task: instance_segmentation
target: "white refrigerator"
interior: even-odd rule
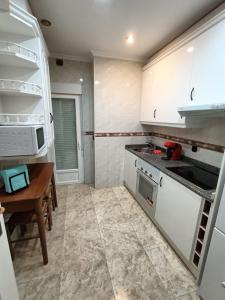
[[[16,281],[12,262],[7,238],[6,233],[3,217],[3,216],[0,212],[0,300],[19,300],[19,296]],[[1,204],[0,207],[1,209]]]
[[[218,213],[215,220],[215,225],[213,230],[212,237],[207,258],[203,275],[199,290],[199,294],[202,299],[207,300],[225,300],[225,157],[222,164],[221,172],[218,189],[219,198],[214,200],[218,201]]]

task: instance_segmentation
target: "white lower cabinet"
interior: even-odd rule
[[[157,198],[155,219],[159,225],[168,236],[171,240],[181,252],[186,259],[190,260],[191,253],[197,225],[199,213],[201,205],[201,197],[190,190],[178,182],[161,172],[162,181],[161,179],[161,185],[159,185]]]
[[[211,299],[220,300],[225,300],[225,265],[224,261],[225,253],[225,235],[217,229],[215,227],[213,234],[207,259],[199,292],[200,296],[205,300],[213,300]]]
[[[136,170],[137,156],[126,150],[125,149],[125,153],[124,170],[124,182],[127,188],[135,195],[136,193],[136,187],[137,175]]]

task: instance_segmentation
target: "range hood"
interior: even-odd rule
[[[181,117],[197,117],[195,116],[202,117],[225,117],[225,103],[223,104],[211,104],[199,105],[189,106],[179,107],[178,109],[178,113],[179,113]]]

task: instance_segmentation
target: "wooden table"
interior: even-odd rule
[[[7,194],[4,189],[0,189],[0,201],[1,205],[5,208],[5,212],[8,213],[34,211],[36,215],[42,251],[44,265],[48,263],[48,257],[46,239],[44,217],[42,211],[42,200],[46,191],[51,181],[53,188],[53,195],[55,203],[55,206],[57,206],[57,201],[55,185],[54,174],[54,163],[37,163],[28,165],[30,183],[29,187],[23,190],[19,191],[14,194]]]

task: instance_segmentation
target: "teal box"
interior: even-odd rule
[[[5,187],[5,189],[7,193],[13,193],[24,188],[28,187],[30,182],[29,181],[29,177],[27,165],[18,165],[18,166],[8,169],[4,170],[0,172],[0,176],[2,176]]]

